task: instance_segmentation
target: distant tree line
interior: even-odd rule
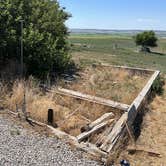
[[[24,63],[26,67],[27,74],[31,74],[42,78],[50,73],[59,72],[66,70],[71,63],[71,58],[68,53],[69,49],[67,41],[68,31],[65,25],[65,21],[71,16],[63,10],[65,8],[61,8],[59,4],[56,0],[1,0],[0,3],[0,58],[2,62],[4,62],[9,59],[15,59],[20,61],[20,37],[21,33],[20,24],[20,20],[24,20],[24,32],[23,36],[24,50]]]

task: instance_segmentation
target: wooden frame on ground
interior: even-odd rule
[[[118,120],[113,126],[110,130],[109,128],[107,135],[102,139],[102,144],[98,147],[95,145],[88,142],[84,142],[84,139],[92,135],[92,133],[95,133],[114,121],[112,117],[112,113],[107,113],[103,115],[93,122],[90,123],[85,131],[76,137],[72,136],[49,125],[44,124],[40,122],[30,119],[32,122],[47,126],[47,128],[51,130],[55,136],[59,137],[57,138],[67,139],[75,146],[79,149],[81,149],[94,156],[96,156],[102,160],[100,161],[105,161],[108,155],[114,148],[123,134],[127,132],[126,125],[130,127],[133,123],[137,115],[138,111],[144,100],[148,95],[150,91],[155,80],[156,80],[160,73],[160,71],[156,71],[148,69],[144,69],[128,67],[124,66],[114,66],[103,64],[100,66],[109,66],[122,69],[139,72],[152,73],[151,77],[142,90],[135,99],[132,103],[133,104],[129,105],[106,99],[81,93],[76,91],[65,89],[59,87],[58,86],[57,91],[53,91],[56,93],[78,99],[83,100],[107,106],[121,110],[125,111],[124,112],[120,118]]]
[[[110,132],[107,137],[102,144],[98,149],[108,154],[114,147],[122,135],[126,129],[126,124],[130,126],[132,125],[137,115],[138,110],[139,108],[142,104],[144,99],[148,96],[148,92],[150,91],[153,84],[153,83],[159,75],[161,71],[157,71],[149,69],[135,68],[124,66],[113,66],[105,64],[100,65],[103,66],[109,67],[109,66],[121,69],[124,69],[136,72],[139,72],[152,73],[152,76],[142,90],[135,99],[132,103],[133,104],[129,105],[98,97],[80,93],[80,92],[75,91],[62,88],[57,88],[57,93],[58,93],[76,98],[83,100],[87,100],[87,101],[96,103],[109,106],[115,108],[125,111],[120,118],[116,123],[113,128]],[[89,131],[85,131],[85,132],[76,137],[78,142],[82,141],[84,137],[87,137],[92,133],[106,125],[107,122],[101,123],[100,125],[100,123],[93,128]]]

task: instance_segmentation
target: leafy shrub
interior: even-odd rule
[[[20,62],[20,50],[19,52],[20,44],[20,36],[21,32],[20,25],[20,20],[24,20],[24,31],[23,35],[24,51],[24,62],[27,70],[27,74],[31,74],[42,78],[52,72],[63,72],[67,68],[71,58],[68,54],[69,47],[66,39],[68,35],[68,31],[65,25],[65,21],[71,16],[63,10],[65,8],[61,8],[59,4],[56,0],[1,0],[0,3],[0,12],[1,10],[0,19],[0,57],[4,59],[2,60],[15,58]]]
[[[159,76],[154,82],[152,86],[152,91],[159,95],[162,95],[164,91],[163,87],[165,83],[164,78],[161,76]]]

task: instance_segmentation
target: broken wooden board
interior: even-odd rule
[[[125,112],[114,126],[110,133],[108,135],[103,142],[105,142],[101,145],[100,149],[104,151],[107,151],[107,148],[110,147],[112,148],[115,144],[117,139],[119,138],[119,134],[124,127],[125,125],[125,121],[127,121],[127,111],[126,114]]]
[[[55,129],[55,128],[49,125],[47,125],[47,128],[51,130],[51,131],[57,138],[66,140],[66,139],[74,144],[78,143],[77,142],[77,141],[76,137],[70,135],[64,132],[59,130],[60,129]]]
[[[111,119],[114,115],[112,112],[110,113],[106,113],[99,118],[94,121],[93,122],[89,124],[89,128],[91,129],[95,126],[107,120]]]
[[[146,146],[141,145],[138,145],[134,146],[129,146],[127,147],[127,151],[130,153],[140,152],[144,152],[151,156],[158,157],[160,157],[161,154],[157,151],[151,148],[147,148]]]
[[[89,95],[87,94],[85,94],[75,91],[62,88],[58,88],[58,92],[64,95],[66,94],[72,97],[84,100],[91,102],[98,103],[96,104],[101,104],[107,106],[111,106],[109,107],[115,108],[126,111],[129,107],[129,105],[117,102],[111,100],[98,97]]]
[[[89,131],[84,132],[79,135],[76,137],[78,141],[79,142],[80,142],[91,135],[95,133],[99,130],[103,128],[114,121],[114,119],[110,119],[112,120],[109,120],[105,122],[103,122],[95,126]]]
[[[149,92],[151,88],[153,83],[158,76],[159,76],[160,72],[161,71],[155,71],[154,73],[149,80],[145,86],[133,102],[129,108],[127,112],[125,112],[117,122],[110,133],[107,137],[107,138],[103,144],[102,144],[100,148],[104,151],[108,152],[109,153],[113,148],[121,135],[121,133],[124,131],[125,125],[126,122],[129,126],[133,124],[134,121],[137,114],[138,109],[142,103],[144,98],[145,98],[148,93]]]

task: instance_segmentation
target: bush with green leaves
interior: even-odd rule
[[[141,50],[144,51],[150,51],[149,47],[156,47],[157,45],[157,40],[158,40],[156,36],[154,31],[145,31],[143,32],[138,34],[134,37],[136,44],[137,45],[142,47]]]
[[[160,95],[162,95],[164,91],[163,87],[165,83],[164,78],[161,76],[159,76],[154,82],[152,86],[152,91],[157,94]]]
[[[56,72],[62,72],[67,68],[70,63],[70,57],[68,53],[69,48],[67,42],[68,30],[65,25],[65,21],[71,16],[63,10],[65,8],[61,8],[59,4],[56,0],[1,0],[0,3],[0,59],[4,61],[8,59],[15,59],[20,60],[20,34],[21,36],[20,20],[24,20],[23,38],[24,48],[24,62],[27,70],[27,74],[31,74],[42,78],[51,73]]]

